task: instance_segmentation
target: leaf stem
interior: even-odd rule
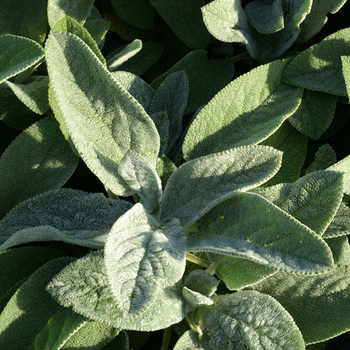
[[[172,329],[173,328],[169,327],[165,329],[163,333],[163,338],[162,343],[161,350],[167,350],[169,345]]]
[[[232,63],[236,63],[236,62],[248,59],[252,58],[251,57],[248,52],[245,52],[238,54],[232,57],[225,59],[228,61]]]
[[[202,266],[203,267],[208,268],[211,264],[208,260],[201,258],[194,254],[187,252],[186,253],[186,260],[198,265]]]
[[[185,318],[185,319],[187,323],[191,329],[191,330],[196,332],[200,334],[201,335],[203,334],[201,328],[198,326],[194,325],[194,323],[191,315],[189,314],[187,314]]]

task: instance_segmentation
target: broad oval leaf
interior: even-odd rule
[[[349,291],[350,283],[350,267],[346,266],[338,266],[334,269],[321,275],[298,275],[283,273],[279,272],[254,286],[255,289],[263,293],[269,294],[280,302],[292,316],[302,333],[306,344],[310,344],[323,341],[334,337],[350,330],[349,321],[350,295]]]
[[[109,234],[105,247],[105,261],[107,274],[117,303],[122,311],[130,317],[143,312],[155,301],[157,290],[174,284],[182,278],[186,265],[185,255],[186,249],[184,232],[177,219],[160,228],[158,223],[147,213],[141,204],[136,204],[133,208],[116,221]]]
[[[46,56],[51,88],[60,113],[65,125],[74,144],[83,159],[91,170],[101,181],[108,188],[117,195],[129,195],[133,193],[117,173],[117,165],[129,149],[142,156],[155,167],[157,157],[159,150],[159,136],[153,122],[138,102],[114,80],[112,76],[83,41],[70,33],[58,32],[52,32],[46,44]],[[70,97],[73,90],[75,99]]]
[[[286,118],[293,114],[301,103],[302,91],[301,87],[296,89],[287,84],[281,84],[281,77],[283,70],[289,61],[283,60],[260,66],[243,75],[236,79],[219,92],[198,114],[189,129],[183,144],[183,151],[185,159],[191,159],[208,154],[221,151],[235,147],[259,142],[265,139],[278,129]]]
[[[59,129],[58,123],[51,116],[40,120],[28,128],[15,139],[8,147],[2,155],[0,159],[0,170],[1,174],[0,189],[0,218],[4,215],[17,204],[24,200],[46,191],[61,187],[67,181],[74,171],[78,163],[78,158],[74,155]]]
[[[260,349],[273,350],[277,349],[286,350],[297,350],[304,349],[305,345],[302,334],[298,328],[290,314],[274,299],[270,296],[254,291],[243,291],[237,293],[219,296],[215,296],[215,304],[209,307],[198,309],[196,317],[201,318],[203,326],[207,329],[210,339],[209,345],[214,349],[226,349],[232,347],[234,342],[240,342],[250,349]]]
[[[229,200],[214,208],[199,221],[197,225],[198,233],[188,233],[187,238],[187,251],[204,251],[239,257],[247,259],[282,270],[300,273],[314,273],[323,272],[333,267],[333,261],[331,252],[328,246],[318,235],[289,215],[259,195],[251,193],[239,193]]]
[[[167,218],[174,217],[179,218],[184,227],[188,227],[216,205],[229,198],[238,191],[244,191],[256,187],[265,182],[275,174],[281,165],[281,152],[267,146],[250,145],[236,148],[223,152],[201,157],[185,163],[176,170],[170,178],[165,189],[162,203],[161,204],[161,217],[163,220]]]
[[[86,193],[78,190],[68,189],[60,189],[43,193],[21,203],[11,210],[0,222],[0,249],[5,249],[14,245],[37,241],[57,240],[93,248],[102,248],[111,227],[119,217],[133,206],[127,201],[109,199],[98,193]]]
[[[30,39],[24,37],[8,34],[0,35],[0,45],[1,49],[0,54],[0,84],[4,81],[33,66],[41,61],[44,57],[44,50],[38,43]]]
[[[0,347],[5,349],[14,350],[26,350],[32,345],[37,335],[55,314],[59,310],[63,308],[53,300],[50,295],[45,289],[51,278],[72,261],[72,258],[65,257],[55,259],[50,261],[33,273],[33,274],[17,291],[6,306],[0,317],[0,330],[1,334],[0,341]]]
[[[102,322],[118,328],[140,331],[153,331],[166,328],[173,324],[180,322],[186,315],[188,308],[181,294],[182,287],[180,283],[175,285],[159,289],[155,294],[155,300],[146,311],[135,317],[126,317],[118,306],[110,286],[107,275],[102,252],[98,251],[80,259],[75,261],[53,278],[48,287],[49,291],[56,301],[66,307],[71,307],[74,311],[94,320]]]
[[[288,66],[284,72],[283,77],[284,82],[312,90],[324,92],[340,96],[347,96],[345,82],[342,73],[342,67],[341,56],[350,56],[350,28],[347,28],[330,35],[320,43],[313,46],[299,54]]]

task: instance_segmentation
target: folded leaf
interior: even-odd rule
[[[123,214],[133,206],[130,203],[125,201],[106,198],[101,193],[85,193],[79,190],[67,189],[60,189],[47,192],[34,197],[23,202],[18,205],[9,212],[4,219],[0,221],[0,249],[5,249],[14,245],[37,241],[57,240],[93,248],[102,248],[109,231],[116,220]]]
[[[184,285],[189,288],[206,296],[210,297],[215,293],[219,283],[219,281],[209,273],[203,270],[194,270],[185,276]]]
[[[73,310],[91,319],[105,323],[118,328],[141,331],[153,331],[166,328],[173,324],[180,322],[186,315],[188,308],[183,299],[181,292],[181,284],[159,289],[155,294],[155,300],[152,304],[146,311],[135,317],[124,317],[122,312],[118,306],[112,291],[108,280],[102,253],[98,251],[76,261],[56,275],[49,285],[48,289],[52,296],[61,304],[66,307],[72,307]]]
[[[236,79],[218,93],[198,114],[189,129],[183,144],[183,151],[185,159],[189,159],[243,145],[257,143],[267,138],[280,127],[284,120],[294,113],[301,103],[302,89],[297,89],[285,84],[281,84],[281,75],[288,61],[283,60],[260,66],[243,75]]]
[[[128,195],[132,193],[117,172],[118,163],[129,149],[144,157],[154,168],[159,150],[159,137],[153,122],[136,100],[114,80],[112,76],[82,40],[72,34],[61,32],[52,32],[46,44],[46,52],[50,83],[56,103],[75,146],[90,169],[110,191],[118,195]],[[71,91],[75,92],[75,98],[71,99]]]
[[[348,312],[350,305],[350,267],[339,266],[328,272],[318,275],[298,275],[283,273],[280,272],[266,279],[253,288],[263,293],[269,294],[282,304],[285,309],[290,313],[301,331],[306,344],[310,344],[327,340],[345,332],[349,331]]]
[[[129,59],[138,53],[142,48],[142,43],[139,39],[135,39],[134,41],[127,45],[121,50],[120,51],[117,47],[117,52],[115,54],[108,58],[107,65],[109,70],[111,71],[115,71],[124,63]]]
[[[185,254],[186,250],[185,241],[185,235],[177,220],[170,222],[161,228],[158,224],[145,210],[141,204],[136,204],[132,209],[116,221],[109,234],[105,247],[105,261],[107,274],[118,306],[125,313],[132,317],[145,311],[155,300],[157,290],[174,284],[182,278],[186,265]]]
[[[60,305],[56,303],[46,291],[45,287],[52,277],[60,271],[64,267],[74,259],[65,257],[52,260],[47,263],[36,271],[17,291],[6,306],[0,317],[0,330],[1,334],[0,341],[0,347],[9,350],[27,350],[35,341],[36,337],[58,310],[63,309]]]
[[[1,49],[0,54],[0,84],[4,81],[37,64],[44,58],[44,50],[38,43],[30,39],[24,37],[7,34],[3,35],[0,35],[0,45]]]
[[[341,68],[342,64],[340,56],[350,56],[350,28],[347,28],[330,35],[320,43],[313,46],[299,54],[288,66],[284,72],[283,77],[284,82],[312,90],[324,92],[340,96],[346,96],[346,88]]]
[[[276,300],[269,296],[253,291],[243,291],[237,293],[215,297],[215,305],[204,308],[198,309],[196,317],[202,318],[203,327],[206,328],[210,338],[210,347],[213,349],[221,349],[234,348],[234,343],[239,342],[245,345],[246,348],[253,349],[266,349],[271,350],[278,349],[293,350],[291,349],[299,350],[305,348],[304,340],[300,331],[292,318],[288,313]]]
[[[165,189],[162,203],[161,204],[161,218],[163,219],[174,217],[180,219],[182,227],[188,227],[216,205],[231,197],[235,193],[239,191],[245,191],[258,186],[265,182],[275,174],[279,168],[281,163],[281,153],[275,149],[265,146],[260,146],[252,145],[234,148],[225,152],[217,153],[195,159],[185,163],[178,168],[170,178]]]
[[[61,187],[70,177],[74,171],[78,162],[78,158],[74,155],[59,129],[58,124],[51,116],[38,121],[23,132],[12,142],[2,155],[0,159],[0,170],[1,174],[0,191],[0,218],[4,215],[17,204],[24,200],[46,191]]]
[[[307,227],[262,197],[252,193],[239,193],[229,200],[215,207],[198,222],[197,227],[198,233],[187,233],[187,251],[203,251],[244,258],[279,269],[300,273],[316,273],[328,270],[333,267],[333,261],[331,251],[325,242],[316,234]]]

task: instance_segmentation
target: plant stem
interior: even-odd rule
[[[211,264],[208,260],[204,259],[203,259],[199,257],[194,254],[187,252],[186,253],[186,260],[198,265],[202,266],[203,267],[208,268]]]
[[[161,350],[167,350],[169,345],[171,334],[172,330],[171,327],[169,327],[165,329],[163,333],[163,338],[162,343]]]
[[[238,54],[232,57],[225,59],[228,61],[232,63],[236,63],[236,62],[248,59],[252,58],[251,57],[248,52],[245,52]]]

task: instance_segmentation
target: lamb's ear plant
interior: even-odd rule
[[[302,350],[350,331],[350,249],[348,238],[350,231],[350,157],[347,151],[340,159],[328,141],[339,135],[340,108],[347,109],[350,92],[350,29],[342,29],[303,51],[280,57],[296,42],[306,42],[323,27],[328,13],[339,10],[345,1],[332,1],[327,6],[321,1],[205,1],[104,1],[78,0],[75,7],[64,1],[48,0],[46,26],[35,25],[31,37],[26,16],[22,18],[27,29],[14,28],[9,35],[0,27],[0,99],[8,95],[30,111],[33,120],[21,120],[11,111],[0,119],[19,130],[0,158],[0,264],[4,274],[0,276],[0,349],[107,349],[242,350]],[[150,41],[128,37],[135,33],[155,41],[154,31],[166,25],[173,31],[167,34],[184,55],[175,62],[164,58],[142,77],[136,75],[149,63],[146,53]],[[112,16],[116,32],[127,40],[106,56],[102,50],[106,28],[99,9],[107,17]],[[99,185],[95,192],[69,187],[73,172]],[[232,80],[236,61],[248,58],[246,67]],[[233,42],[241,43],[249,52],[232,56]],[[213,60],[206,51],[212,45]],[[51,29],[45,41],[47,26]],[[161,74],[155,73],[164,64]]]

